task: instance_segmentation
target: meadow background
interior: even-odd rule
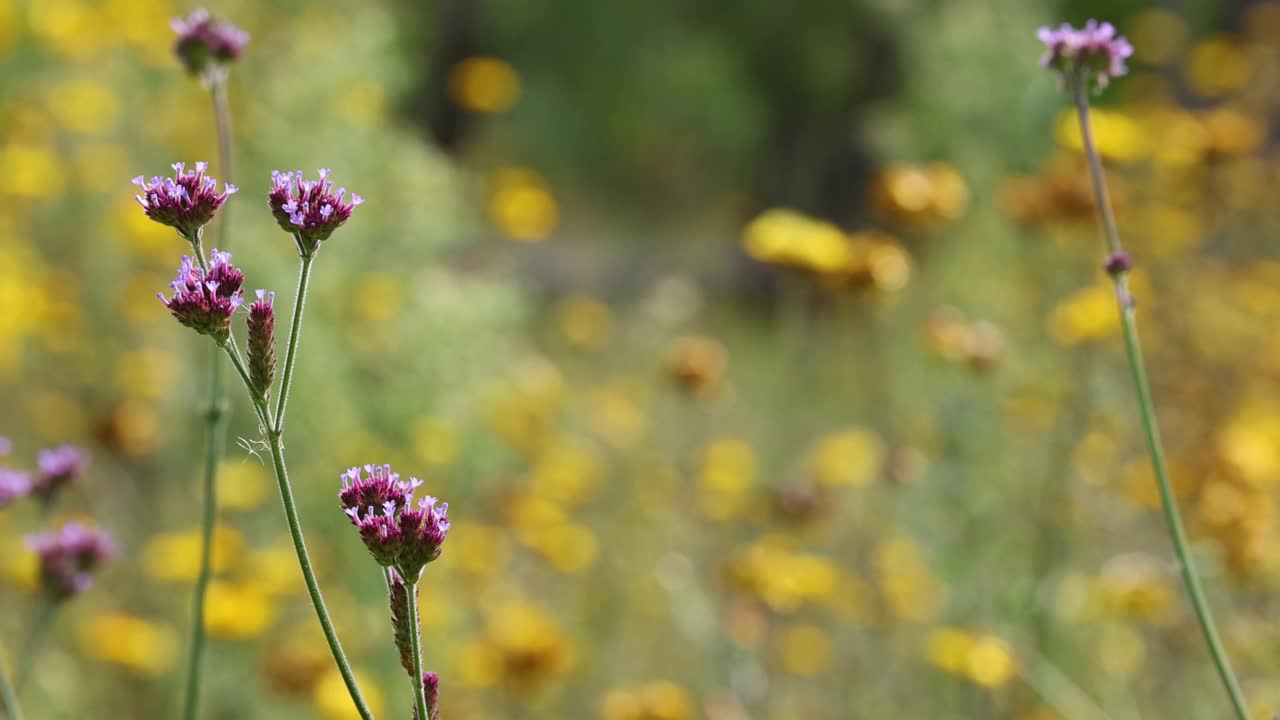
[[[339,474],[351,465],[387,461],[448,501],[456,527],[422,583],[426,667],[439,672],[446,719],[709,720],[1223,718],[1227,707],[1175,572],[1138,426],[1076,133],[1054,77],[1037,68],[1036,26],[1097,16],[1115,21],[1136,47],[1130,75],[1100,97],[1093,116],[1136,269],[1133,285],[1175,482],[1226,642],[1259,719],[1280,708],[1280,404],[1277,109],[1280,105],[1280,3],[978,0],[645,0],[244,1],[208,4],[253,36],[230,81],[239,193],[228,202],[232,253],[254,287],[291,291],[296,251],[265,208],[270,170],[325,168],[368,200],[320,254],[303,338],[288,446],[305,529],[343,639],[380,717],[409,715],[379,574],[335,501]],[[192,8],[169,0],[0,0],[0,432],[15,444],[7,464],[30,468],[38,448],[70,442],[93,452],[88,481],[64,496],[54,520],[88,517],[117,533],[123,554],[56,619],[23,702],[35,718],[161,718],[176,714],[197,550],[199,460],[207,349],[154,299],[171,279],[184,243],[141,213],[128,178],[216,156],[208,96],[173,60],[168,19]],[[210,594],[205,719],[354,718],[304,592],[268,467],[257,447],[233,442],[221,468],[217,579]],[[35,608],[35,566],[20,537],[43,524],[34,508],[0,510],[0,638],[16,648]],[[254,438],[252,414],[237,391],[231,438]]]

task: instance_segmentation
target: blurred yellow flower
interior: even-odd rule
[[[500,681],[517,685],[537,685],[566,670],[573,661],[573,646],[555,621],[539,608],[525,603],[507,603],[493,609],[483,638],[464,645],[458,655],[460,684],[473,687],[490,687]]]
[[[1177,14],[1168,10],[1156,8],[1148,8],[1135,13],[1128,21],[1125,32],[1133,46],[1135,59],[1145,64],[1163,65],[1172,63],[1183,50],[1189,35],[1189,29],[1185,20]]]
[[[915,541],[905,536],[887,538],[875,547],[874,559],[880,587],[884,595],[885,604],[891,615],[904,620],[919,622],[933,620],[945,610],[949,601],[948,587],[930,571],[924,557]]]
[[[10,144],[0,150],[0,192],[23,198],[37,199],[57,196],[65,190],[66,178],[62,164],[51,148],[40,145],[24,145]]]
[[[116,359],[116,384],[127,396],[151,400],[155,400],[169,396],[178,379],[180,368],[178,359],[169,351],[159,348],[141,348],[125,352]]]
[[[1089,115],[1095,146],[1099,154],[1105,159],[1121,162],[1133,162],[1149,154],[1148,132],[1124,111],[1090,108]],[[1059,113],[1055,126],[1055,135],[1060,145],[1078,152],[1083,152],[1083,142],[1075,109],[1063,109]]]
[[[883,442],[873,431],[864,428],[852,427],[830,433],[819,440],[809,451],[809,460],[811,471],[818,482],[828,486],[865,486],[875,481],[882,471],[886,452]]]
[[[1192,91],[1203,97],[1220,97],[1241,89],[1248,83],[1251,73],[1251,64],[1248,55],[1235,39],[1226,35],[1213,35],[1197,43],[1188,55],[1184,69],[1187,84]]]
[[[605,346],[611,333],[613,321],[612,314],[607,304],[594,297],[579,295],[574,295],[557,302],[554,312],[557,327],[560,333],[569,344],[582,350],[598,350]]]
[[[1120,319],[1114,291],[1110,284],[1099,284],[1081,289],[1061,300],[1052,312],[1050,319],[1050,329],[1056,341],[1064,345],[1070,346],[1114,336],[1119,330]]]
[[[460,521],[455,521],[450,531],[450,551],[443,556],[471,575],[486,578],[502,574],[505,570],[510,554],[510,543],[505,529],[499,526]]]
[[[943,670],[966,678],[978,685],[993,689],[1003,687],[1018,673],[1018,666],[1011,648],[999,637],[955,627],[942,627],[934,631],[928,640],[926,654],[931,663]]]
[[[494,171],[488,181],[488,216],[498,230],[512,239],[525,242],[539,242],[548,238],[559,222],[559,207],[545,179],[533,169],[518,167],[505,167]]]
[[[499,112],[509,109],[517,102],[521,90],[519,76],[511,65],[502,59],[491,57],[470,57],[451,67],[448,83],[450,95],[459,106],[474,112]]]
[[[703,450],[700,472],[698,476],[697,496],[698,506],[704,515],[713,520],[725,521],[736,517],[747,507],[750,491],[756,479],[757,463],[754,450],[745,442],[736,438],[723,437],[712,441]]]
[[[814,219],[796,211],[785,209],[771,209],[759,215],[748,224],[743,233],[743,245],[749,255],[760,262],[808,270],[820,273],[837,271],[847,266],[853,258],[853,250],[845,233],[831,223]]]
[[[423,417],[415,426],[413,434],[414,446],[417,458],[426,464],[435,468],[444,468],[452,465],[458,458],[462,441],[456,428],[445,419],[433,417]]]
[[[699,335],[692,335],[678,338],[669,349],[666,360],[666,371],[677,386],[684,391],[700,398],[707,399],[715,396],[722,387],[728,363],[728,352],[724,345],[715,338]]]
[[[674,683],[667,681],[661,681],[634,688],[616,688],[607,692],[598,705],[597,716],[600,720],[692,720],[696,715],[694,703],[686,691]]]
[[[927,165],[917,165],[906,163],[892,163],[883,168],[876,177],[872,186],[872,199],[879,213],[892,221],[910,225],[932,225],[956,220],[962,217],[968,206],[969,196],[967,185],[957,170],[948,163],[937,162]]]
[[[273,479],[265,466],[250,459],[234,461],[226,460],[219,465],[217,477],[217,502],[220,509],[231,511],[247,511],[261,506],[273,493]]]
[[[111,89],[91,80],[77,79],[60,83],[51,88],[47,99],[49,111],[58,123],[69,130],[84,134],[101,134],[113,129],[118,120],[120,112],[120,101]]]
[[[322,717],[328,720],[359,720],[359,716],[342,677],[336,668],[330,668],[315,685],[312,695],[313,701]],[[384,703],[382,691],[377,683],[369,676],[359,670],[355,670],[354,675],[357,683],[371,712],[376,715],[382,714]]]
[[[198,527],[193,529],[158,534],[150,538],[143,547],[141,561],[144,573],[153,579],[166,582],[190,582],[195,580],[199,571],[201,543],[201,536]],[[212,565],[214,572],[223,572],[233,567],[244,556],[245,540],[237,529],[221,525],[215,528],[212,550]]]
[[[727,563],[725,569],[726,580],[731,587],[752,594],[775,611],[783,613],[793,612],[806,605],[820,605],[828,602],[840,587],[840,574],[836,567],[828,558],[791,550],[784,540],[766,537],[735,554]]]
[[[248,640],[259,636],[272,624],[276,615],[274,604],[270,597],[254,582],[233,583],[217,581],[210,584],[205,602],[205,621],[207,630],[212,637],[235,640]]]
[[[571,507],[580,505],[595,496],[601,484],[602,472],[600,461],[583,443],[566,438],[548,443],[535,459],[530,474],[530,486],[534,495]]]
[[[77,629],[79,646],[83,654],[93,659],[118,664],[137,674],[153,676],[165,673],[173,664],[178,648],[178,639],[175,632],[167,625],[123,613],[103,613],[90,615],[80,620]]]
[[[254,589],[269,597],[276,597],[289,594],[295,594],[303,591],[302,578],[297,559],[296,552],[290,541],[285,538],[281,538],[270,545],[253,549],[239,573],[242,582],[252,582]]]
[[[40,585],[40,570],[38,557],[29,550],[21,538],[16,536],[6,536],[1,540],[4,550],[0,555],[0,571],[9,582],[27,591],[36,591]]]
[[[32,34],[47,45],[58,54],[69,59],[82,62],[91,61],[119,35],[114,24],[106,22],[97,8],[92,4],[75,0],[43,0],[28,5],[28,21]]]

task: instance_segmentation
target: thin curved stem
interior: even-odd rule
[[[1221,641],[1197,571],[1170,480],[1137,330],[1134,304],[1126,283],[1126,271],[1121,270],[1112,274],[1121,316],[1124,339],[1130,372],[1136,392],[1145,439],[1161,499],[1164,518],[1179,564],[1179,569],[1220,679],[1226,690],[1237,720],[1250,720],[1245,698]],[[1121,252],[1122,248],[1113,210],[1110,205],[1100,159],[1093,142],[1088,113],[1088,102],[1084,80],[1076,73],[1070,80],[1092,183],[1095,201],[1101,215],[1108,248],[1113,253]]]
[[[420,623],[417,602],[418,582],[406,583],[406,590],[408,605],[408,610],[413,626],[410,634],[414,674],[411,680],[413,685],[416,711],[416,717],[420,720],[429,720],[428,715],[423,677],[421,653]]]
[[[195,720],[198,714],[202,661],[205,642],[204,612],[207,593],[212,576],[212,545],[217,516],[217,476],[220,459],[224,456],[230,415],[229,403],[225,395],[223,369],[216,346],[211,350],[209,378],[210,397],[206,418],[207,425],[202,484],[203,506],[201,525],[200,565],[192,599],[192,624],[182,716],[185,720]],[[231,181],[233,174],[233,154],[230,110],[226,92],[226,75],[221,73],[209,87],[213,109],[217,139],[218,169],[224,183]],[[229,206],[223,205],[218,221],[218,244],[225,252],[229,235]],[[208,272],[204,253],[197,240],[195,251],[200,265]]]
[[[286,468],[280,434],[272,431],[269,435],[274,468],[292,539],[308,591],[318,618],[336,664],[352,699],[362,720],[375,720],[373,715],[362,695],[351,667],[346,657],[322,596],[307,549]]]
[[[54,616],[58,602],[45,595],[41,600],[35,615],[30,622],[17,665],[15,681],[15,688],[19,691],[24,687],[34,665],[46,632]]]
[[[286,408],[295,367],[296,354],[313,260],[314,255],[304,255],[301,260],[298,283],[281,381],[275,412],[275,422],[274,433],[279,436],[283,433]]]
[[[3,662],[0,660],[0,701],[3,705],[8,720],[24,720],[24,715],[18,697],[17,691]]]

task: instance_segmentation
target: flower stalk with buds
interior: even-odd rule
[[[1128,72],[1124,62],[1134,49],[1110,24],[1091,20],[1080,30],[1066,24],[1057,29],[1041,28],[1037,36],[1047,46],[1041,65],[1059,74],[1065,87],[1074,99],[1096,205],[1101,219],[1108,255],[1103,265],[1112,280],[1121,319],[1128,363],[1137,398],[1146,443],[1155,475],[1167,527],[1178,561],[1180,571],[1215,666],[1238,720],[1247,720],[1250,716],[1244,696],[1221,641],[1199,578],[1169,476],[1136,324],[1136,306],[1126,280],[1133,264],[1128,253],[1123,249],[1107,190],[1101,160],[1093,141],[1088,108],[1088,92],[1105,88],[1111,80]]]

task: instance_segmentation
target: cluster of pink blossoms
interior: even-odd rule
[[[148,217],[162,224],[175,228],[181,236],[194,243],[197,239],[197,232],[213,218],[228,196],[237,192],[239,188],[229,183],[224,183],[223,193],[217,193],[216,180],[205,175],[208,164],[202,161],[195,163],[195,170],[186,171],[184,163],[178,162],[171,165],[176,175],[172,178],[153,177],[148,181],[142,176],[135,177],[132,182],[143,192],[134,198],[144,209]]]
[[[28,546],[39,558],[42,588],[55,599],[62,600],[82,592],[92,586],[93,572],[115,554],[115,546],[109,534],[73,521],[65,524],[59,530],[28,536],[26,540]]]
[[[447,517],[448,503],[437,504],[438,498],[426,496],[416,502],[412,494],[423,482],[415,477],[405,482],[387,465],[370,465],[359,468],[352,468],[342,475],[342,488],[339,494],[340,502],[374,559],[384,567],[394,568],[410,583],[415,583],[425,565],[438,557],[451,524]]]
[[[213,19],[205,9],[193,10],[186,18],[176,18],[171,21],[171,27],[178,36],[173,51],[190,74],[197,75],[211,68],[215,68],[239,58],[249,40],[248,33],[228,22]]]
[[[1097,89],[1105,88],[1112,79],[1125,75],[1128,71],[1124,61],[1133,54],[1133,48],[1127,39],[1118,35],[1116,29],[1111,23],[1089,20],[1084,27],[1078,29],[1065,23],[1058,28],[1043,27],[1038,30],[1038,38],[1046,45],[1046,51],[1041,60],[1041,66],[1061,72],[1064,77],[1079,72],[1083,73],[1082,81],[1092,81]]]
[[[352,192],[350,201],[345,200],[346,189],[341,187],[334,190],[333,183],[329,179],[330,169],[319,169],[319,181],[302,180],[302,171],[285,172],[273,171],[269,202],[273,214],[281,228],[294,235],[301,254],[307,256],[315,252],[319,245],[350,218],[353,208],[364,203],[363,197]]]
[[[177,278],[169,285],[173,291],[173,297],[166,299],[163,294],[157,294],[160,300],[180,323],[201,333],[212,337],[220,344],[226,343],[230,335],[231,316],[243,302],[244,275],[230,263],[230,254],[213,249],[211,253],[210,265],[207,272],[189,256],[184,256]]]

